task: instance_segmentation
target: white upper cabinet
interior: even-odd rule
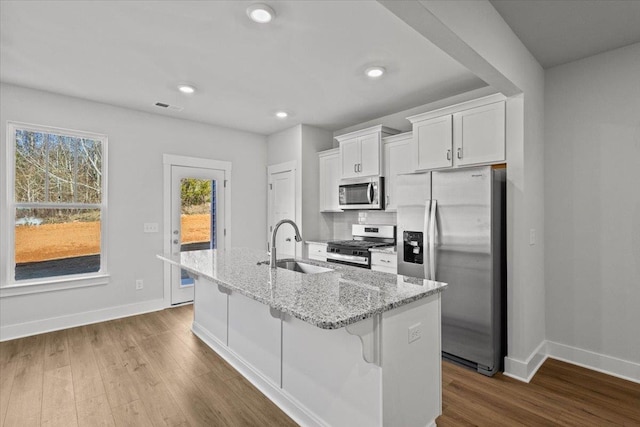
[[[341,171],[341,177],[344,179],[375,176],[379,176],[383,173],[382,166],[382,138],[390,135],[397,134],[397,130],[391,129],[380,125],[336,137],[340,145]]]
[[[468,102],[443,109],[414,116],[408,118],[413,125],[413,138],[412,142],[413,170],[419,171],[471,165],[499,163],[504,162],[506,158],[505,119],[505,98],[501,95],[493,95],[488,97]]]
[[[341,212],[339,205],[338,188],[341,177],[340,160],[340,150],[338,148],[318,153],[319,161],[319,206],[321,212]]]
[[[453,115],[455,156],[457,164],[461,166],[496,162],[505,160],[505,102],[495,103],[459,112]]]
[[[397,208],[397,175],[412,172],[412,156],[411,152],[412,144],[412,132],[405,133],[384,138],[385,180],[384,184],[385,198],[385,210],[394,212]]]
[[[452,118],[451,114],[446,116],[439,117],[418,122],[413,125],[413,135],[414,140],[413,159],[415,170],[426,170],[450,167],[453,165],[453,158],[452,145],[453,139]]]

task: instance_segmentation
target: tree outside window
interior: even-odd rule
[[[9,134],[13,140],[13,159],[14,163],[13,184],[13,204],[10,211],[14,213],[13,265],[15,282],[49,277],[97,273],[105,270],[103,248],[103,224],[106,212],[106,205],[104,196],[106,136],[13,123],[9,125]]]

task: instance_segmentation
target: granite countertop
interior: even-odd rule
[[[225,251],[209,250],[191,251],[173,255],[157,255],[160,259],[179,266],[192,273],[323,329],[337,329],[442,291],[448,285],[440,282],[412,278],[343,265],[304,259],[295,259],[304,263],[330,268],[335,271],[316,274],[304,274],[280,268],[272,269],[267,265],[261,263],[270,259],[265,251],[247,248],[233,248]]]

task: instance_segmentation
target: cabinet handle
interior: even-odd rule
[[[449,150],[451,149],[447,150],[446,154],[447,160],[451,160],[451,150]]]
[[[354,164],[354,172],[357,172],[357,164]]]
[[[389,260],[381,259],[381,262],[389,263],[392,261]]]
[[[359,172],[362,172],[362,166],[360,162],[359,165]]]
[[[386,206],[389,206],[389,195],[386,195]]]
[[[458,159],[462,159],[462,148],[458,148],[457,151],[457,157]]]

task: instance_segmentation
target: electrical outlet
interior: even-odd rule
[[[136,290],[142,290],[144,287],[144,281],[141,279],[137,279],[135,282]]]
[[[159,230],[158,223],[144,223],[143,229],[145,233],[157,233]]]
[[[536,241],[536,230],[532,228],[531,230],[530,228],[529,244],[531,245],[535,245]]]
[[[411,343],[421,338],[421,323],[418,323],[414,325],[408,328],[408,342]]]

